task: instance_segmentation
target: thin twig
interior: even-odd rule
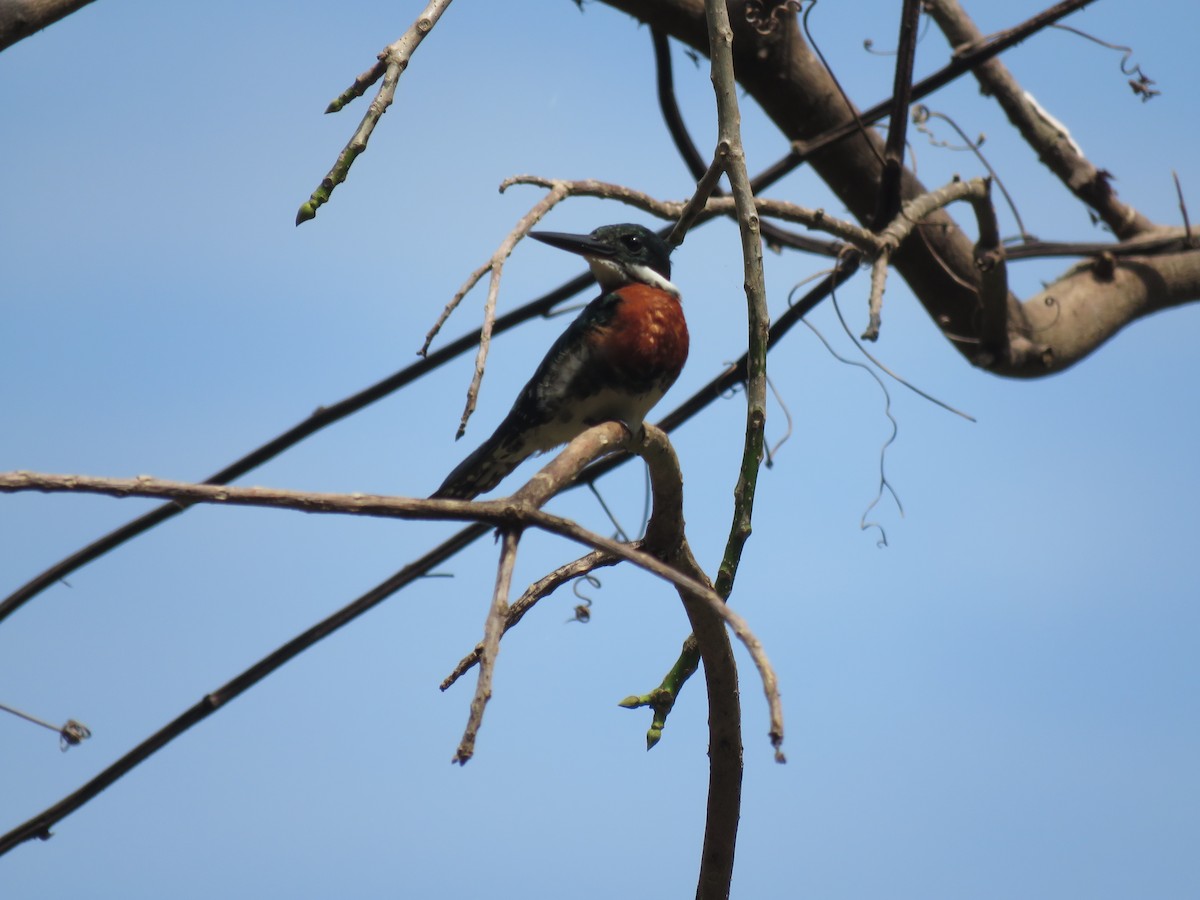
[[[91,731],[86,726],[74,719],[69,719],[62,726],[58,726],[10,706],[0,703],[0,710],[55,732],[60,736],[60,748],[65,752],[69,747],[77,745],[91,736]]]
[[[942,113],[931,110],[926,105],[920,105],[914,109],[914,121],[918,126],[918,130],[929,131],[921,127],[928,119],[937,118],[947,122],[963,141],[965,145],[988,171],[990,177],[1000,190],[1013,216],[1022,239],[1027,241],[1032,237],[1025,227],[1014,199],[1007,190],[1002,180],[980,149],[979,142],[973,141],[952,118]]]
[[[683,243],[686,234],[697,220],[707,204],[725,171],[725,166],[718,152],[709,166],[698,182],[694,193],[682,208],[667,241],[672,246],[677,246]]]
[[[716,581],[717,592],[724,597],[730,596],[744,545],[750,534],[757,479],[764,453],[764,435],[766,415],[766,361],[770,321],[767,309],[758,213],[746,166],[740,128],[741,121],[733,63],[733,34],[724,0],[705,0],[711,60],[711,74],[717,106],[719,139],[717,157],[722,160],[731,186],[742,244],[744,284],[747,302],[748,336],[746,391],[747,406],[745,434],[742,459],[734,492],[734,509],[730,532]]]
[[[1172,170],[1172,176],[1176,192],[1181,215],[1184,226],[1186,245],[1190,247],[1194,245],[1194,241],[1187,207],[1180,180],[1177,171]]]
[[[944,402],[921,389],[897,374],[866,349],[854,335],[843,315],[835,293],[832,300],[835,311],[845,333],[861,354],[880,370],[919,396],[940,407],[973,423],[977,421],[974,417]]]
[[[335,613],[293,638],[185,711],[121,757],[74,792],[0,837],[0,855],[29,840],[50,838],[52,827],[85,804],[139,764],[186,731],[224,706],[315,643],[357,618],[412,581],[421,577],[491,529],[475,522]]]
[[[902,198],[901,191],[908,112],[912,90],[912,78],[921,9],[921,0],[903,0],[893,86],[893,97],[876,210],[873,223],[877,229],[886,226],[900,209]]]
[[[166,498],[183,502],[284,509],[317,514],[354,515],[424,521],[451,520],[484,522],[494,527],[531,526],[601,549],[605,549],[685,589],[706,593],[704,588],[657,560],[611,539],[595,535],[570,520],[547,513],[528,503],[515,503],[507,498],[483,501],[431,500],[368,494],[343,494],[297,491],[259,487],[215,486],[165,480],[146,476],[116,478],[17,471],[0,473],[0,493],[28,492],[101,494],[121,498],[133,497]],[[602,432],[609,453],[624,444],[619,425],[612,426],[616,430]],[[708,598],[716,603],[719,599],[715,595]]]
[[[652,27],[651,32],[655,63],[657,95],[664,122],[676,147],[693,178],[702,183],[709,166],[701,155],[686,128],[675,95],[669,40],[663,32]],[[769,222],[762,222],[761,231],[770,247],[787,247],[805,252],[836,256],[839,248],[836,244],[798,234]],[[668,237],[668,242],[675,246],[682,242],[683,234],[689,229],[683,228],[677,242]],[[723,192],[718,185],[711,190],[712,196],[722,196]]]
[[[542,511],[537,505],[575,479],[582,466],[599,455],[627,447],[627,432],[620,423],[606,423],[580,435],[512,497],[485,501],[429,500],[366,494],[336,494],[255,487],[211,486],[161,480],[145,476],[128,479],[26,472],[0,472],[0,493],[36,491],[99,494],[120,497],[170,498],[195,503],[286,509],[319,514],[346,514],[410,520],[462,520],[483,522],[499,528],[534,527],[617,556],[692,593],[717,610],[755,657],[762,649],[744,621],[725,606],[723,598],[698,581],[683,574],[653,556],[615,540],[594,533],[571,520]],[[763,671],[770,671],[764,656],[755,660]],[[662,434],[652,426],[646,426],[646,432]]]
[[[890,253],[885,251],[879,254],[872,263],[868,310],[868,325],[861,336],[863,340],[874,342],[878,340],[881,324],[881,313],[886,282],[890,264]]]
[[[307,418],[205,479],[202,483],[216,485],[230,483],[272,459],[313,434],[355,413],[415,381],[422,376],[477,345],[481,334],[477,331],[465,335],[369,387],[327,406],[321,406]],[[90,562],[189,508],[188,503],[168,502],[104,535],[39,573],[0,602],[0,622],[42,592]],[[595,282],[590,273],[575,277],[557,288],[498,318],[493,329],[493,335],[506,331],[548,311]]]
[[[573,196],[593,197],[618,201],[665,220],[678,219],[683,213],[685,203],[678,201],[665,201],[629,187],[591,179],[581,180],[566,180],[534,175],[519,175],[505,180],[505,186],[513,184],[531,185],[551,189],[562,186]],[[772,217],[829,233],[861,249],[873,251],[879,246],[877,237],[870,231],[854,223],[828,215],[823,209],[814,209],[771,198],[754,197],[751,202],[759,215]],[[714,196],[709,198],[700,217],[701,221],[715,216],[737,214],[737,203],[732,196]]]
[[[872,527],[878,529],[880,536],[877,546],[885,548],[888,544],[886,530],[880,522],[868,521],[867,517],[876,506],[881,502],[885,489],[892,495],[902,516],[903,508],[899,498],[886,476],[885,464],[887,452],[898,436],[898,423],[891,411],[891,396],[884,383],[877,373],[864,363],[844,357],[837,352],[816,326],[806,320],[805,323],[821,342],[832,357],[842,364],[860,368],[868,373],[880,388],[885,400],[885,414],[892,426],[892,431],[881,446],[879,453],[879,486],[876,494],[860,516],[860,530],[865,531]],[[832,300],[841,320],[840,310],[835,293]],[[842,319],[843,328],[847,327]]]
[[[491,338],[496,318],[495,314],[504,261],[511,253],[517,242],[559,202],[567,196],[565,189],[557,185],[522,217],[501,243],[486,267],[491,273],[473,376],[467,394],[466,402],[456,434],[456,439],[461,438],[465,432],[467,423],[475,409],[489,351]],[[454,306],[474,283],[469,281],[452,302]],[[440,324],[444,317],[430,334],[426,346]],[[447,316],[452,309],[451,305],[442,315]]]
[[[272,459],[304,439],[404,387],[441,365],[476,346],[481,332],[471,332],[369,387],[327,406],[319,407],[312,415],[208,477],[203,484],[220,485],[232,482]],[[175,501],[164,504],[102,536],[39,573],[0,601],[0,622],[45,590],[92,561],[189,508],[190,504]],[[509,330],[535,316],[542,315],[595,282],[589,272],[575,277],[540,297],[496,319],[493,335]],[[720,396],[721,390],[715,392],[705,387],[664,419],[664,423],[685,421]],[[778,333],[781,338],[798,316],[790,310],[781,319]],[[829,294],[827,283],[810,294],[814,305]],[[597,182],[572,182],[573,190],[580,195]],[[839,268],[839,279],[844,280],[853,274],[853,266]],[[874,240],[870,232],[846,223],[868,241]],[[528,177],[529,182],[552,188],[545,180]],[[508,179],[501,189],[513,183],[525,183],[525,179]],[[812,212],[815,219],[824,219],[823,211]],[[664,218],[675,218],[676,211],[665,213]],[[631,192],[638,198],[650,199],[647,195]],[[785,210],[771,206],[776,213],[783,214]]]
[[[486,706],[492,695],[492,685],[496,659],[509,610],[508,599],[520,535],[518,529],[504,529],[502,533],[502,545],[493,599],[485,624],[476,691],[470,705],[469,719],[462,738],[452,761],[460,765],[465,765],[473,755],[476,741]]]
[[[561,566],[528,587],[519,599],[511,603],[504,625],[504,633],[517,625],[525,615],[541,600],[547,597],[564,584],[587,574],[598,568],[614,565],[619,560],[608,553],[594,550],[584,556]],[[484,646],[482,642],[461,660],[439,686],[443,692],[480,661]],[[640,546],[637,541],[630,546]]]
[[[383,69],[383,84],[369,106],[353,136],[339,155],[332,168],[306,202],[299,208],[296,218],[297,225],[314,218],[320,206],[327,202],[336,186],[345,180],[354,161],[366,149],[374,128],[393,101],[397,85],[414,52],[450,4],[451,0],[431,0],[411,27],[396,41],[387,47],[380,55],[380,62],[358,78],[352,87],[327,107],[326,113],[342,108],[360,86],[365,93],[366,86],[379,78],[379,69]]]
[[[364,594],[283,645],[204,698],[119,759],[73,793],[0,837],[0,855],[31,839],[49,837],[51,827],[88,802],[145,759],[320,640],[338,630],[413,581],[425,575],[492,530],[488,525],[472,523]],[[191,506],[189,502],[174,500],[124,526],[43,573],[10,599],[18,599],[17,607],[63,575],[165,519]],[[836,287],[858,273],[858,259],[847,255],[825,279],[781,315],[771,328],[770,347],[777,343]],[[712,380],[661,420],[658,427],[668,432],[682,425],[745,378],[746,356]],[[630,458],[626,455],[612,457],[589,468],[571,487],[599,478]],[[378,397],[367,397],[372,391],[385,396],[391,378],[345,400],[326,411],[330,415],[351,402],[365,405]],[[259,465],[265,452],[279,453],[279,445],[307,421],[234,464]],[[556,291],[527,306],[552,300]],[[575,279],[557,290],[564,291],[581,279]],[[449,347],[431,354],[431,358],[447,352]],[[394,375],[396,379],[422,363]],[[716,666],[707,666],[707,678]],[[740,757],[740,737],[736,745]]]
[[[1097,0],[1062,0],[1049,8],[1013,27],[955,48],[953,60],[941,69],[913,85],[910,103],[925,97],[1067,15],[1091,4]],[[795,142],[789,153],[762,171],[751,183],[756,193],[777,182],[802,164],[818,151],[885,118],[891,110],[893,99],[888,98],[859,113],[858,117],[802,142]]]
[[[1089,206],[1119,238],[1129,238],[1153,228],[1153,223],[1131,206],[1118,199],[1111,186],[1111,175],[1092,164],[1064,134],[1065,129],[1045,113],[1020,86],[1006,66],[999,59],[991,59],[971,70],[984,92],[995,98],[1013,124],[1041,159],[1072,193]],[[986,38],[956,0],[928,0],[927,9],[952,46],[974,45]]]

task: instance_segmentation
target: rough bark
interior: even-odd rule
[[[87,5],[92,0],[0,0],[0,51],[14,44]]]
[[[973,364],[1004,376],[1035,377],[1063,370],[1096,350],[1126,325],[1148,313],[1200,299],[1200,250],[1186,246],[1182,230],[1156,229],[1134,211],[1118,206],[1106,182],[1102,192],[1076,191],[1087,202],[1091,196],[1105,210],[1122,209],[1121,235],[1159,233],[1180,237],[1178,253],[1107,258],[1070,269],[1047,290],[1023,302],[1010,294],[1007,301],[1006,346],[991,346],[981,328],[983,316],[973,242],[945,212],[935,213],[892,258],[893,264],[948,339]],[[777,15],[771,32],[763,34],[748,22],[746,0],[730,0],[737,79],[789,141],[803,143],[853,119],[832,78],[803,37],[794,14]],[[812,155],[809,164],[861,223],[869,223],[876,207],[884,152],[883,142],[871,130],[857,131]],[[703,0],[604,0],[607,4],[649,24],[704,54],[707,50]],[[901,178],[902,199],[908,200],[928,190],[906,167]]]

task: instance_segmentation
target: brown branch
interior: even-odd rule
[[[0,472],[0,493],[28,492],[101,494],[120,498],[131,497],[169,498],[187,502],[283,509],[320,514],[347,514],[410,520],[468,520],[504,529],[533,527],[609,553],[697,595],[718,612],[751,653],[767,684],[774,680],[760,645],[745,621],[725,605],[722,599],[703,583],[677,571],[654,556],[590,531],[570,520],[543,511],[537,507],[574,480],[589,462],[601,455],[632,447],[623,424],[612,422],[592,428],[576,438],[512,497],[486,501],[430,500],[367,494],[337,494],[252,487],[212,486],[162,480],[144,476],[128,479],[26,472]],[[665,442],[665,434],[648,425],[646,432]]]
[[[708,704],[709,748],[709,777],[705,834],[696,897],[727,897],[733,869],[734,851],[740,814],[743,767],[742,723],[737,670],[728,633],[720,617],[700,598],[682,589],[679,593],[692,628],[692,640],[703,662]],[[651,474],[652,510],[643,546],[710,587],[711,583],[693,556],[685,535],[682,507],[682,480],[678,460],[668,440],[656,440],[651,432],[641,452]],[[772,729],[782,726],[782,713],[777,692],[767,678],[763,683],[772,712]]]
[[[911,102],[913,69],[921,8],[920,0],[903,0],[899,31],[893,87],[893,95],[876,211],[873,222],[876,229],[882,228],[894,218],[901,206],[901,178],[906,142],[909,106]]]
[[[464,766],[473,755],[478,732],[481,726],[486,705],[492,696],[492,685],[496,658],[509,610],[508,599],[520,535],[519,529],[504,529],[502,533],[502,546],[493,598],[485,624],[480,660],[480,667],[475,694],[471,702],[468,723],[452,761]]]
[[[989,247],[999,247],[999,236],[994,227],[994,213],[991,209],[987,182],[982,179],[973,179],[969,181],[955,181],[939,189],[925,193],[905,203],[901,211],[878,235],[878,251],[873,262],[869,308],[869,323],[861,338],[872,341],[877,339],[879,333],[883,292],[891,258],[922,221],[951,203],[961,200],[970,200],[973,204],[981,200],[987,200],[987,213],[992,218]],[[1007,304],[1007,290],[1003,296]],[[981,231],[986,225],[981,223]]]
[[[1012,294],[1007,299],[1008,354],[1001,359],[980,351],[980,276],[971,239],[942,211],[927,219],[919,241],[907,241],[891,260],[943,333],[968,360],[988,367],[993,373],[1019,377],[1036,377],[1062,370],[1095,350],[1124,326],[1147,311],[1196,300],[1200,295],[1188,292],[1200,265],[1200,250],[1173,260],[1162,256],[1142,261],[1133,297],[1114,297],[1113,286],[1101,287],[1090,305],[1084,293],[1070,292],[1077,314],[1054,319],[1045,315],[1040,294],[1023,304]],[[859,221],[869,221],[877,202],[879,137],[860,133],[861,123],[848,114],[832,80],[802,38],[793,17],[780,16],[769,34],[761,35],[739,15],[731,20],[739,38],[734,48],[738,81],[798,151],[760,174],[751,185],[757,191],[807,161]],[[913,86],[914,100],[1093,0],[1062,0],[1016,28],[957,50],[955,61],[942,72]],[[652,3],[630,0],[604,0],[611,6],[619,8],[703,52],[708,52],[703,0],[662,0]],[[902,175],[903,196],[908,200],[928,192],[907,168]],[[864,125],[886,115],[890,104],[884,102],[857,117]],[[1075,269],[1062,277],[1077,282]],[[734,1],[734,7],[742,12],[746,3]]]
[[[720,169],[713,176],[712,169],[701,156],[685,125],[674,94],[674,83],[669,42],[667,36],[653,27],[651,31],[655,62],[657,95],[661,112],[669,134],[692,177],[703,185],[705,177],[719,177]],[[763,236],[771,247],[783,247],[835,257],[840,249],[837,244],[801,235],[768,222],[761,222],[760,226]],[[667,241],[674,246],[681,244],[692,223],[685,212]],[[716,185],[703,195],[723,196],[721,189]],[[699,184],[693,202],[701,196],[702,190]]]
[[[468,390],[466,402],[456,434],[456,439],[463,436],[468,421],[475,409],[487,359],[496,317],[495,313],[504,262],[512,252],[517,242],[559,202],[567,196],[565,190],[556,186],[523,216],[505,238],[486,265],[477,271],[452,300],[428,335],[421,351],[422,355],[448,315],[484,272],[490,270],[491,274],[484,310],[473,376]]]
[[[1099,169],[1086,158],[1062,125],[1048,115],[1019,84],[1005,65],[999,59],[990,59],[972,70],[984,93],[994,96],[1010,120],[1041,160],[1073,194],[1089,206],[1119,238],[1129,238],[1154,228],[1153,223],[1132,207],[1119,200],[1110,183],[1111,174]],[[952,47],[977,44],[985,38],[956,0],[934,0],[926,5],[932,17]]]
[[[112,478],[19,471],[0,473],[0,493],[28,492],[101,494],[121,498],[133,497],[166,498],[184,502],[294,510],[314,514],[343,514],[425,521],[450,520],[483,522],[494,527],[534,527],[612,553],[681,587],[706,594],[704,586],[680,574],[653,557],[611,539],[596,535],[567,519],[538,510],[525,495],[486,501],[430,500],[370,494],[340,494],[267,488],[202,485],[140,476],[133,478]],[[572,467],[581,468],[596,455],[621,449],[627,444],[619,422],[595,428],[577,439],[533,479],[543,479],[556,490],[564,483],[564,471]],[[721,599],[707,591],[708,600],[717,604]],[[579,461],[590,452],[592,457]]]
[[[349,604],[286,643],[192,706],[69,795],[0,837],[0,855],[29,840],[50,838],[52,827],[85,804],[142,762],[196,724],[214,713],[312,645],[360,616],[411,582],[421,577],[491,529],[477,523],[464,529]]]
[[[205,479],[204,484],[219,485],[234,481],[320,430],[339,421],[402,388],[457,356],[475,347],[481,336],[477,331],[462,336],[417,362],[358,392],[327,406],[321,406],[307,418]],[[191,505],[183,502],[169,502],[111,531],[39,573],[0,602],[0,622],[36,596],[83,566],[161,523],[185,511]],[[493,335],[507,331],[569,299],[593,283],[592,275],[584,274],[496,319]]]
[[[404,518],[481,518],[504,529],[537,527],[586,544],[632,562],[669,580],[734,630],[749,651],[760,672],[771,713],[772,733],[782,733],[781,705],[774,674],[760,644],[743,619],[729,609],[703,580],[680,572],[655,557],[589,531],[569,521],[533,508],[574,480],[590,459],[628,444],[628,434],[620,423],[607,423],[583,433],[511,499],[479,502],[417,500],[356,494],[344,495],[170,483],[144,477],[133,479],[110,479],[0,472],[0,493],[31,490],[99,493],[117,496],[172,496],[183,501],[290,508],[308,512],[353,513]],[[292,640],[174,720],[71,795],[0,838],[0,854],[32,838],[48,836],[50,828],[163,746],[299,653],[459,551],[490,529],[477,522],[337,613]],[[667,440],[659,430],[646,426],[648,452]]]
[[[379,55],[380,62],[358,78],[352,87],[327,107],[326,113],[342,108],[361,86],[362,92],[382,74],[383,84],[369,106],[358,127],[330,170],[310,197],[297,211],[296,225],[315,218],[318,209],[327,202],[336,186],[345,180],[355,159],[366,150],[374,128],[393,101],[400,77],[407,67],[415,50],[430,32],[450,4],[451,0],[429,0],[428,4],[410,28]]]
[[[598,568],[614,565],[620,560],[605,552],[594,550],[584,556],[561,566],[529,586],[520,597],[510,605],[504,625],[503,633],[516,626],[526,614],[541,600],[547,597],[563,585]],[[474,666],[478,663],[485,645],[480,641],[470,653],[464,656],[440,685],[440,690],[445,691]],[[633,542],[629,545],[643,550],[640,542]]]
[[[975,262],[980,274],[981,321],[979,328],[981,354],[991,354],[994,359],[1004,359],[1009,357],[1007,300],[1008,288],[1006,259],[994,206],[991,200],[990,181],[984,180],[982,193],[972,193],[968,197],[974,211],[978,229],[978,239],[975,246]]]
[[[725,0],[705,0],[711,63],[711,74],[717,106],[719,139],[717,155],[722,159],[731,187],[741,238],[748,324],[746,397],[747,407],[743,455],[734,492],[734,508],[730,531],[716,581],[717,592],[725,598],[730,595],[745,543],[750,534],[757,479],[764,452],[767,341],[770,321],[767,309],[758,210],[746,167],[740,129],[741,122],[733,60],[734,37]]]
[[[719,149],[709,166],[699,179],[692,197],[681,208],[677,220],[666,241],[674,247],[682,244],[687,233],[705,209],[709,200],[717,190],[720,179],[725,172],[725,166]]]
[[[87,5],[92,0],[5,0],[0,6],[0,51],[32,35]]]
[[[980,64],[1013,47],[1067,15],[1091,4],[1097,0],[1062,0],[1020,24],[993,34],[973,45],[957,49],[949,64],[912,86],[910,103],[922,99],[954,81]],[[821,150],[887,117],[894,104],[894,98],[889,98],[875,104],[859,114],[858,119],[844,122],[808,139],[794,141],[790,152],[757,176],[753,183],[756,192],[773,184],[807,161]],[[622,7],[622,0],[603,0],[611,5]]]
[[[685,202],[660,200],[646,193],[625,186],[592,179],[576,180],[557,179],[534,175],[518,175],[505,180],[504,186],[519,184],[538,186],[549,189],[562,188],[570,195],[615,200],[666,220],[679,219],[685,211]],[[877,237],[870,231],[856,224],[830,216],[824,210],[809,208],[785,201],[755,196],[752,202],[759,215],[768,216],[826,232],[862,249],[873,250],[879,246]],[[737,203],[733,197],[713,196],[708,199],[698,220],[705,221],[715,216],[737,215]],[[728,165],[723,159],[720,166]]]

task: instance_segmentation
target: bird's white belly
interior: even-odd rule
[[[640,427],[648,411],[662,396],[658,391],[635,395],[620,391],[606,389],[572,402],[556,418],[539,428],[534,442],[537,450],[544,451],[568,442],[592,425],[607,421],[620,421],[636,432]]]

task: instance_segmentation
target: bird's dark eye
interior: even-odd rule
[[[633,235],[623,236],[622,241],[628,250],[635,252],[641,251],[643,245],[642,240],[638,237]]]

